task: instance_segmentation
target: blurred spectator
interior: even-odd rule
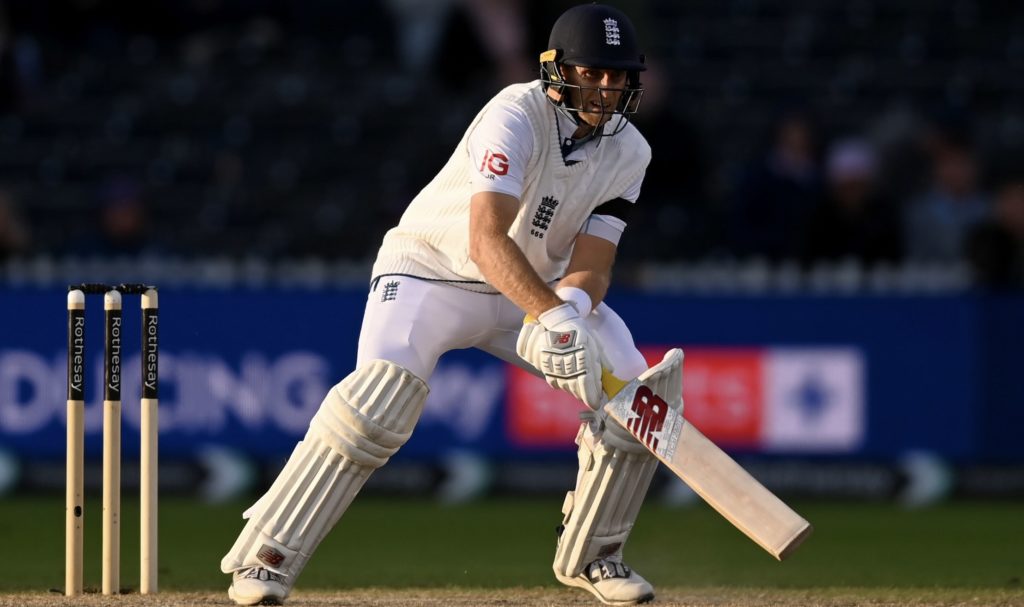
[[[671,72],[655,62],[641,76],[644,92],[638,112],[633,120],[652,148],[652,158],[644,179],[641,197],[629,213],[627,234],[620,244],[620,259],[652,260],[693,259],[705,254],[721,236],[716,229],[719,222],[712,207],[709,190],[709,178],[713,171],[709,151],[702,132],[672,89]]]
[[[0,113],[18,109],[18,87],[11,31],[8,22],[5,5],[0,4]]]
[[[11,194],[5,190],[0,190],[0,261],[28,252],[31,242],[31,233],[27,224],[19,211]]]
[[[1024,173],[1017,173],[1001,181],[996,191],[992,218],[974,227],[968,235],[966,250],[977,285],[997,289],[1024,289]]]
[[[953,262],[963,259],[965,238],[969,230],[989,215],[989,201],[978,189],[978,166],[969,137],[961,132],[948,132],[938,136],[931,146],[930,186],[926,193],[910,202],[905,211],[906,244],[909,258],[914,260],[936,262]]]
[[[877,156],[875,150],[865,140],[851,139],[838,142],[829,149],[826,165],[826,193],[822,203],[811,212],[805,231],[803,259],[808,263],[821,260],[855,259],[869,265],[881,262],[898,262],[902,254],[902,237],[899,215],[894,203],[879,196],[877,185]]]
[[[42,58],[40,46],[32,35],[17,34],[11,25],[6,4],[0,4],[0,113],[20,110],[33,101],[42,81]]]
[[[897,206],[914,198],[929,186],[929,160],[925,134],[928,128],[922,116],[906,107],[888,109],[880,113],[867,127],[868,137],[877,153],[877,168],[875,179],[879,194],[895,202]]]
[[[493,74],[497,87],[536,78],[536,70],[528,59],[533,53],[527,50],[527,26],[521,0],[388,0],[385,4],[395,20],[398,37],[399,58],[404,69],[412,74],[421,76],[431,70],[442,75],[444,80],[457,88],[467,85],[467,70]],[[454,40],[464,44],[471,36],[475,47],[488,55],[487,60],[477,63],[472,60],[479,52],[470,52],[462,45],[450,46]],[[461,34],[454,36],[449,32],[453,29],[467,28],[469,36]]]
[[[530,81],[537,77],[536,65],[528,59],[534,54],[532,49],[527,49],[527,26],[521,0],[463,0],[467,11],[488,53],[491,65],[497,65],[497,80],[502,86],[518,82]]]
[[[456,0],[386,0],[384,4],[395,18],[398,34],[398,56],[403,68],[413,73],[422,73],[431,68],[438,48],[442,41],[445,25]]]
[[[729,221],[734,252],[741,256],[762,256],[771,260],[795,259],[800,253],[800,238],[804,230],[803,222],[821,195],[821,179],[817,156],[815,129],[808,116],[802,113],[789,113],[777,122],[769,149],[765,157],[751,168],[741,179]]]
[[[119,179],[108,184],[101,202],[101,246],[106,252],[114,254],[137,254],[143,252],[149,244],[149,216],[138,185],[133,180]]]
[[[106,256],[127,255],[131,256],[159,251],[156,244],[151,238],[149,211],[143,198],[140,186],[134,180],[124,177],[117,177],[107,182],[99,192],[99,205],[95,216],[96,226],[84,233],[81,239],[73,244],[72,252],[82,254],[96,254]]]

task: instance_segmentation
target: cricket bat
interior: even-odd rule
[[[683,352],[674,348],[666,354],[663,361],[628,383],[605,371],[601,381],[610,399],[603,411],[627,430],[712,507],[751,539],[780,561],[785,560],[814,530],[811,525],[759,482],[683,417],[681,375]],[[668,405],[676,399],[680,400],[673,408]]]

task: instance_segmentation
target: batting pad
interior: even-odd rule
[[[353,372],[329,392],[312,421],[304,440],[298,443],[290,458],[272,486],[244,515],[249,521],[228,554],[222,559],[221,570],[227,573],[251,567],[263,567],[285,576],[290,587],[319,543],[334,526],[373,471],[381,466],[408,440],[421,412],[429,390],[424,381],[394,363],[382,360],[374,360]]]
[[[575,577],[590,563],[597,559],[621,555],[623,547],[633,526],[659,461],[642,445],[613,421],[609,420],[606,425],[596,418],[581,425],[577,436],[579,469],[575,491],[568,492],[563,505],[563,528],[556,551],[553,568],[557,574],[567,577]]]

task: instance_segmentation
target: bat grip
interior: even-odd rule
[[[629,383],[613,375],[611,371],[603,368],[601,380],[603,388],[609,399],[613,398],[616,395]]]

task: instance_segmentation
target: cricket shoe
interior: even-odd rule
[[[229,598],[239,605],[282,605],[289,592],[289,588],[285,581],[285,576],[273,572],[263,567],[252,567],[236,571],[232,575],[232,583],[228,590]]]
[[[556,573],[557,579],[565,585],[586,589],[607,605],[631,605],[651,602],[654,598],[653,587],[646,580],[615,557],[595,560],[585,567],[581,573],[574,577],[569,577]]]

